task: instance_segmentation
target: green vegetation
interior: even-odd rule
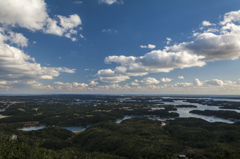
[[[166,125],[159,121],[155,121],[144,117],[152,117],[173,118],[178,117],[178,113],[169,113],[169,111],[184,108],[193,108],[197,107],[193,105],[182,105],[178,106],[170,105],[158,105],[157,101],[161,101],[161,98],[147,97],[134,97],[128,98],[121,96],[83,96],[71,96],[64,96],[8,97],[0,97],[1,104],[1,108],[8,108],[1,114],[9,116],[0,120],[0,159],[84,159],[154,159],[158,158],[165,159],[177,159],[179,154],[183,154],[190,158],[209,159],[207,158],[226,159],[236,159],[240,158],[240,121],[234,124],[218,123],[210,123],[200,119],[192,118],[177,118],[174,120],[165,121]],[[239,113],[231,111],[201,111],[195,110],[190,112],[205,115],[209,115],[232,120],[239,120]],[[61,126],[88,125],[88,124],[92,125],[84,131],[75,133],[59,127]],[[49,127],[40,130],[27,132],[18,130],[18,127],[40,125],[45,125]],[[117,125],[115,121],[124,117],[125,115],[141,116],[126,120]],[[199,103],[212,102],[201,99],[186,99],[193,103],[198,101]],[[226,102],[219,102],[220,106],[231,104]],[[163,99],[163,101],[171,102],[174,99]]]
[[[218,108],[223,109],[236,109],[240,110],[240,107],[239,102],[225,101],[217,101],[211,100],[195,99],[188,99],[185,101],[192,103],[197,103],[210,106],[221,106]]]
[[[106,121],[115,121],[122,118],[126,115],[132,115],[139,116],[152,115],[162,117],[178,117],[178,113],[169,113],[168,110],[177,110],[171,105],[163,105],[164,110],[158,110],[152,111],[150,107],[157,107],[153,104],[149,104],[121,103],[93,103],[75,104],[53,103],[39,103],[31,101],[12,105],[1,114],[9,116],[8,118],[0,119],[0,125],[13,124],[27,125],[28,124],[42,125],[51,126],[55,125],[59,126],[63,126],[86,125]]]
[[[58,127],[48,128],[36,131],[25,132],[14,129],[1,129],[0,138],[0,158],[14,158],[19,159],[32,158],[41,159],[39,158],[60,159],[85,158],[96,159],[105,158],[114,159],[127,158],[136,159],[177,158],[178,154],[184,154],[189,158],[215,158],[219,159],[232,158],[240,158],[240,150],[239,146],[240,140],[240,125],[236,124],[214,123],[209,123],[200,119],[190,118],[186,119],[180,118],[172,121],[168,121],[166,126],[162,126],[161,122],[152,120],[145,118],[134,118],[129,120],[126,120],[119,124],[114,123],[110,121],[98,123],[93,125],[89,128],[81,133],[75,134],[69,131]],[[17,138],[13,138],[13,134],[17,136]]]
[[[234,111],[225,111],[219,110],[221,111],[207,110],[202,111],[198,110],[193,110],[189,112],[192,113],[201,115],[212,116],[213,116],[225,119],[232,120],[236,120],[236,121],[240,120],[240,113],[238,113]]]
[[[180,108],[197,108],[197,106],[193,105],[178,105],[175,107]]]

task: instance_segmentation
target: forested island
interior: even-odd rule
[[[178,109],[198,109],[194,103],[204,103],[203,99],[186,99],[186,97],[176,97],[166,98],[158,96],[115,96],[93,95],[50,95],[48,96],[4,96],[0,97],[1,104],[0,135],[0,158],[9,159],[13,158],[56,159],[76,159],[80,158],[95,159],[153,159],[159,158],[168,159],[173,159],[185,156],[185,158],[197,158],[201,159],[214,158],[222,159],[229,158],[240,158],[240,122],[238,122],[239,114],[234,111],[192,110],[191,113],[196,113],[201,115],[214,116],[226,119],[234,119],[236,122],[232,124],[216,122],[212,123],[196,118],[179,118],[179,114],[175,112]],[[75,133],[64,128],[64,126],[89,126],[84,130]],[[33,131],[23,131],[18,129],[27,126],[40,126],[41,124],[47,128]],[[186,104],[174,105],[174,100],[184,101],[188,101],[192,104]],[[218,103],[219,107],[225,105],[231,105],[231,102],[222,101]],[[124,118],[126,116],[131,116],[131,118],[116,124],[116,120]],[[163,104],[172,101],[172,104]],[[211,101],[205,99],[205,103]],[[238,105],[236,101],[233,105]]]
[[[189,112],[192,113],[202,115],[209,116],[213,116],[225,119],[239,121],[240,119],[240,113],[238,113],[234,111],[225,111],[221,110],[217,111],[211,110],[206,110],[202,111],[198,110],[193,110]]]

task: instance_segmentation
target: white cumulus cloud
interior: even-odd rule
[[[137,57],[131,56],[109,56],[105,58],[105,63],[115,63],[118,65],[115,69],[111,69],[111,77],[121,77],[121,80],[117,80],[114,82],[119,82],[130,78],[130,76],[140,76],[145,75],[149,73],[168,72],[174,69],[179,68],[183,69],[184,68],[192,67],[196,66],[200,67],[206,64],[207,62],[223,60],[234,60],[239,58],[240,54],[240,10],[226,13],[222,21],[217,25],[211,23],[207,21],[203,21],[203,25],[208,26],[207,30],[202,30],[202,33],[198,33],[194,32],[194,39],[189,42],[184,42],[170,46],[165,46],[165,48],[161,50],[154,50],[142,56]],[[103,76],[100,69],[98,75],[102,81],[106,78],[110,78],[106,74]],[[142,45],[141,48],[149,48],[148,44],[147,46]],[[220,29],[216,29],[217,26]],[[121,68],[121,71],[118,69]]]
[[[47,12],[47,6],[44,0],[6,0],[8,1],[1,0],[0,3],[0,23],[5,25],[5,26],[26,28],[32,31],[42,31],[45,33],[52,34],[60,36],[67,34],[73,35],[74,34],[70,31],[77,28],[78,26],[82,24],[80,17],[78,15],[74,14],[67,17],[61,15],[57,15],[56,14],[55,19],[50,17]],[[69,36],[64,36],[73,40],[73,37]]]
[[[35,59],[26,54],[21,50],[12,46],[10,46],[7,44],[1,44],[0,49],[0,69],[1,75],[0,73],[0,78],[6,80],[23,80],[44,79],[53,79],[53,77],[55,77],[59,76],[60,72],[73,73],[75,72],[75,69],[71,69],[59,67],[43,67],[38,63],[35,62]]]
[[[101,81],[108,81],[104,79],[107,79],[112,78],[117,79],[115,83],[123,81],[130,78],[128,77],[131,76],[140,76],[145,75],[149,73],[164,72],[168,72],[176,68],[185,68],[195,66],[202,66],[206,63],[200,60],[203,59],[203,56],[199,56],[186,53],[182,52],[168,52],[160,50],[155,50],[148,53],[143,56],[138,57],[128,56],[110,56],[105,58],[105,62],[108,63],[116,63],[121,65],[117,67],[113,70],[109,69],[103,70],[99,70],[98,73],[98,77],[99,75]],[[114,80],[111,81],[114,83]],[[119,80],[118,78],[114,77],[119,77]]]
[[[42,0],[1,0],[0,3],[0,23],[6,24],[14,27],[15,26],[19,26],[33,31],[37,30],[41,30],[44,26],[48,17],[48,15],[46,9],[46,3]]]
[[[145,48],[152,49],[156,48],[156,46],[152,44],[147,44],[149,45],[140,45],[141,48]]]
[[[182,76],[178,76],[178,79],[184,79],[184,77]]]
[[[19,27],[26,28],[32,31],[40,31],[47,32],[50,28],[48,27],[51,22],[55,23],[55,30],[51,32],[60,36],[70,33],[70,38],[72,38],[71,35],[76,34],[77,31],[73,29],[81,24],[81,20],[79,16],[75,14],[68,17],[57,15],[58,21],[54,20],[50,18],[47,12],[47,6],[44,0],[10,0],[6,1],[0,0],[0,72],[1,72],[0,76],[1,80],[10,81],[12,85],[14,80],[16,84],[25,81],[25,85],[31,83],[36,86],[42,86],[34,80],[45,79],[52,79],[60,75],[60,73],[74,73],[76,69],[71,69],[64,67],[44,67],[40,64],[36,62],[34,58],[24,52],[22,48],[28,46],[28,39],[21,33],[17,33],[10,30],[15,27]]]
[[[169,78],[161,78],[160,80],[163,82],[171,82],[173,80]]]
[[[19,47],[27,47],[28,45],[28,39],[21,33],[16,33],[12,31],[5,30],[5,29],[0,27],[0,44],[4,43],[8,41],[12,44],[16,44]]]
[[[227,80],[225,81],[219,79],[215,79],[209,80],[201,81],[197,78],[196,78],[193,83],[195,86],[202,87],[210,88],[211,87],[237,87],[235,86],[239,87],[240,86],[240,82],[235,82]]]
[[[91,84],[89,85],[95,86],[99,84],[99,83],[94,80],[93,80],[92,81],[91,80],[89,84]]]
[[[153,84],[157,84],[161,82],[157,80],[156,79],[151,77],[146,77],[148,78],[144,78],[144,79],[140,81],[141,83],[149,85]]]
[[[196,78],[193,83],[195,86],[202,86],[204,84],[197,78]]]
[[[90,90],[89,86],[88,84],[75,82],[69,83],[58,82],[54,82],[54,86],[52,86],[55,90],[62,91],[73,91],[73,92],[77,91]]]
[[[217,24],[210,23],[209,21],[203,21],[202,24],[204,26],[212,26]]]

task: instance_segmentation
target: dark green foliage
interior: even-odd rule
[[[98,123],[93,125],[84,131],[78,134],[75,134],[67,130],[57,127],[51,127],[36,131],[25,132],[12,129],[0,129],[0,158],[8,159],[12,158],[23,159],[28,158],[41,159],[39,158],[54,159],[70,159],[74,158],[105,159],[116,159],[127,158],[136,159],[177,158],[177,154],[185,154],[189,158],[197,158],[201,159],[216,158],[224,159],[229,158],[236,159],[240,158],[240,149],[239,145],[240,141],[240,126],[237,124],[213,123],[209,123],[203,120],[194,118],[181,118],[170,121],[168,121],[166,126],[162,127],[161,122],[150,120],[146,118],[133,118],[129,120],[126,120],[119,124],[114,123],[110,121]],[[13,134],[17,135],[17,139],[11,139]]]
[[[240,126],[233,125],[224,123],[210,123],[200,119],[192,118],[183,118],[181,119],[177,119],[173,121],[169,122],[168,126],[165,126],[165,130],[169,132],[172,137],[183,142],[187,148],[186,148],[184,153],[193,158],[226,158],[228,156],[227,158],[240,158],[240,149],[238,145],[240,144]]]
[[[197,106],[193,105],[178,105],[175,107],[180,108],[197,108]]]
[[[120,124],[115,124],[110,122],[106,123],[100,123],[95,125],[88,129],[84,132],[77,135],[73,140],[77,144],[85,149],[85,150],[93,152],[94,151],[98,151],[111,154],[125,157],[130,158],[137,158],[135,159],[144,158],[165,158],[168,156],[173,156],[173,154],[178,152],[182,150],[183,146],[174,139],[170,137],[167,133],[161,126],[161,122],[154,121],[144,118],[136,118],[124,121]]]
[[[189,158],[193,158],[206,159],[210,158],[223,159],[240,159],[240,121],[234,124],[216,123],[209,123],[203,120],[194,118],[179,118],[167,121],[166,126],[162,126],[160,122],[143,118],[143,116],[171,117],[178,117],[177,113],[169,113],[170,110],[176,110],[176,106],[170,105],[156,105],[149,101],[157,98],[153,97],[130,97],[139,102],[131,102],[119,103],[116,99],[125,97],[119,96],[94,96],[96,103],[87,102],[94,97],[86,95],[79,96],[55,95],[57,96],[17,97],[13,99],[21,103],[11,105],[3,114],[12,116],[0,120],[0,159],[94,159],[159,159],[157,158],[166,159],[170,158],[175,159],[180,154],[184,154]],[[193,103],[199,103],[212,105],[217,104],[227,108],[238,108],[236,103],[219,102],[209,101],[201,99],[185,99]],[[31,124],[46,125],[50,127],[41,130],[26,132],[17,130],[18,127]],[[93,124],[84,131],[76,134],[57,126],[89,125],[87,124]],[[224,118],[238,119],[236,112],[211,111],[206,115],[215,115]],[[113,122],[122,118],[126,115],[134,115],[140,117],[122,121],[119,125]],[[74,102],[73,97],[77,99],[81,97],[81,101],[88,101],[82,104],[71,104]],[[7,101],[14,97],[1,97],[5,102],[3,108],[9,104]],[[164,107],[164,110],[151,111],[153,107]],[[162,101],[173,101],[173,99],[165,99]],[[182,105],[181,107],[189,107],[189,105]],[[18,138],[12,138],[14,133]]]
[[[24,122],[36,122],[40,124],[38,125],[55,126],[55,125],[62,126],[86,125],[106,121],[115,121],[120,118],[122,118],[126,115],[144,116],[145,115],[155,116],[167,118],[167,117],[172,118],[180,116],[176,113],[169,113],[168,111],[177,109],[172,105],[162,105],[166,110],[159,110],[151,111],[151,107],[155,107],[155,104],[150,104],[118,103],[117,104],[113,103],[103,103],[96,105],[88,103],[77,105],[72,104],[56,103],[39,103],[32,101],[31,102],[21,103],[15,105],[11,105],[2,115],[8,115],[11,117],[0,119],[0,124],[27,124]],[[129,107],[133,110],[131,111],[123,109],[126,107]]]
[[[219,110],[221,111],[207,110],[202,111],[200,110],[193,110],[189,112],[191,113],[203,115],[210,116],[214,116],[225,119],[234,120],[240,120],[240,113],[238,113],[234,111],[225,111]]]
[[[125,111],[124,114],[127,115],[141,116],[146,115],[150,115],[162,117],[167,118],[174,118],[179,116],[179,114],[177,113],[171,113],[167,112],[172,110],[172,108],[166,107],[165,110],[160,110],[150,111],[147,109],[136,109],[132,111]]]

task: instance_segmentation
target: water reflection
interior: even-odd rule
[[[20,130],[27,131],[38,130],[46,128],[46,126],[34,126],[30,127],[24,127],[17,130]]]
[[[82,131],[88,128],[89,127],[91,126],[89,125],[85,126],[73,126],[61,127],[65,129],[66,129],[75,133],[75,132]],[[47,126],[33,126],[29,127],[24,127],[17,130],[28,131],[38,130],[42,129],[47,128]]]
[[[174,102],[164,102],[164,104],[177,105],[194,105],[198,107],[194,108],[177,108],[177,110],[175,111],[169,111],[172,112],[178,113],[180,118],[187,118],[191,117],[204,119],[205,120],[209,122],[220,122],[231,123],[235,123],[232,121],[216,117],[210,116],[199,115],[190,113],[190,111],[195,110],[203,110],[201,111],[208,110],[213,110],[220,111],[218,110],[230,111],[234,111],[239,113],[240,111],[240,110],[232,109],[222,109],[218,108],[221,106],[212,106],[204,105],[197,103],[192,103],[186,102],[182,100],[174,100]]]
[[[233,121],[232,121],[224,119],[211,116],[207,116],[194,114],[190,113],[190,111],[195,110],[214,110],[218,111],[219,110],[230,111],[234,111],[240,113],[240,110],[232,109],[222,109],[218,108],[221,106],[210,106],[197,103],[193,103],[187,102],[183,100],[174,100],[174,102],[163,102],[164,104],[171,105],[194,105],[197,107],[195,108],[177,108],[177,110],[175,111],[168,111],[171,112],[178,113],[180,118],[187,118],[191,117],[198,118],[205,120],[209,122],[222,122],[231,124],[235,122]],[[163,121],[170,120],[174,120],[174,118],[162,118],[158,116],[128,116],[128,115],[123,118],[124,119],[119,119],[114,122],[116,123],[120,123],[124,120],[130,119],[136,117],[146,117],[153,120]],[[84,130],[90,126],[91,125],[86,125],[88,126],[77,126],[61,127],[74,132],[82,131]],[[25,127],[18,130],[29,131],[42,129],[47,127],[45,126],[35,126],[31,127]],[[224,99],[216,99],[219,100],[226,100]],[[233,100],[229,99],[229,100],[233,101],[234,99]],[[159,104],[157,105],[161,105],[163,104]],[[213,98],[208,98],[211,99]]]
[[[114,122],[118,124],[120,123],[124,120],[130,119],[138,116],[131,116],[128,115],[124,116],[124,118],[120,119],[119,119],[116,121]]]
[[[89,126],[90,128],[90,125],[86,125],[88,126],[75,126],[61,127],[64,128],[75,133],[77,132],[86,130]]]

